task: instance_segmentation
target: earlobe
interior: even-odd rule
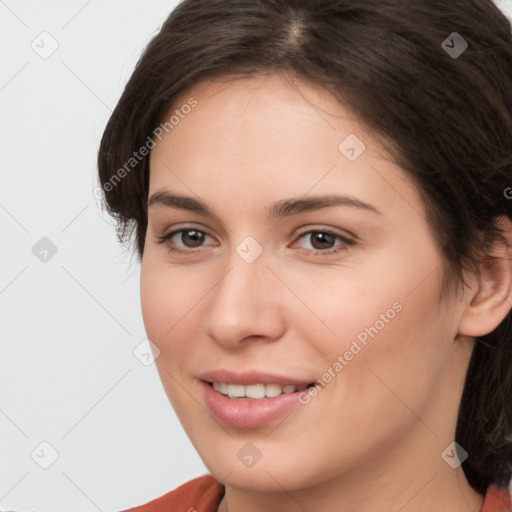
[[[478,337],[491,333],[500,324],[512,308],[512,223],[508,217],[501,216],[496,219],[495,223],[503,233],[493,241],[492,246],[480,260],[480,276],[473,275],[468,289],[466,293],[466,306],[459,324],[459,335]]]

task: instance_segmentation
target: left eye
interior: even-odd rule
[[[315,231],[309,231],[300,235],[297,240],[305,238],[310,240],[309,245],[312,247],[306,247],[306,249],[315,251],[317,253],[330,253],[337,252],[347,246],[354,245],[354,241],[337,233],[327,230],[317,230]],[[337,249],[333,245],[337,238],[340,242]]]

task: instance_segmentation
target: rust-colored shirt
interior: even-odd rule
[[[211,475],[208,474],[189,481],[172,491],[144,505],[143,505],[122,512],[217,512],[218,507],[224,494],[224,486]],[[512,512],[511,499],[510,493],[508,489],[499,489],[495,486],[491,486],[486,493],[483,505],[480,512]]]

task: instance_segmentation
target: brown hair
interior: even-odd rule
[[[133,157],[140,147],[151,147],[155,131],[177,95],[200,80],[231,75],[248,76],[258,73],[279,73],[319,84],[347,107],[381,140],[392,157],[414,180],[423,199],[430,224],[445,260],[448,280],[463,284],[463,269],[478,270],[477,252],[486,249],[499,234],[494,222],[499,215],[512,216],[512,203],[505,192],[512,184],[512,39],[510,22],[490,0],[185,0],[173,11],[143,53],[105,129],[98,156],[99,178],[105,194],[106,209],[118,222],[117,236],[122,243],[135,232],[135,245],[140,259],[143,253],[147,222],[149,158]],[[491,483],[505,488],[512,476],[512,328],[510,312],[495,331],[476,340],[460,406],[455,440],[470,454],[462,467],[471,486],[483,495]]]

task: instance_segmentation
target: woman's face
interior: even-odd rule
[[[245,489],[275,491],[304,489],[339,477],[352,482],[370,468],[409,478],[413,469],[416,486],[440,471],[453,471],[440,455],[453,439],[457,407],[472,346],[457,338],[462,301],[439,301],[442,261],[417,192],[405,172],[395,165],[359,125],[353,115],[320,88],[299,81],[295,89],[277,75],[197,84],[181,96],[174,106],[175,119],[151,152],[148,226],[141,272],[142,311],[147,335],[160,351],[156,363],[164,388],[186,432],[210,471],[225,483]],[[303,386],[317,382],[315,387],[295,392],[285,384]],[[223,397],[228,390],[233,395],[247,394],[253,398]],[[165,194],[188,198],[180,200],[165,199]],[[213,381],[221,384],[219,391],[206,383]],[[159,238],[174,233],[162,244]]]

